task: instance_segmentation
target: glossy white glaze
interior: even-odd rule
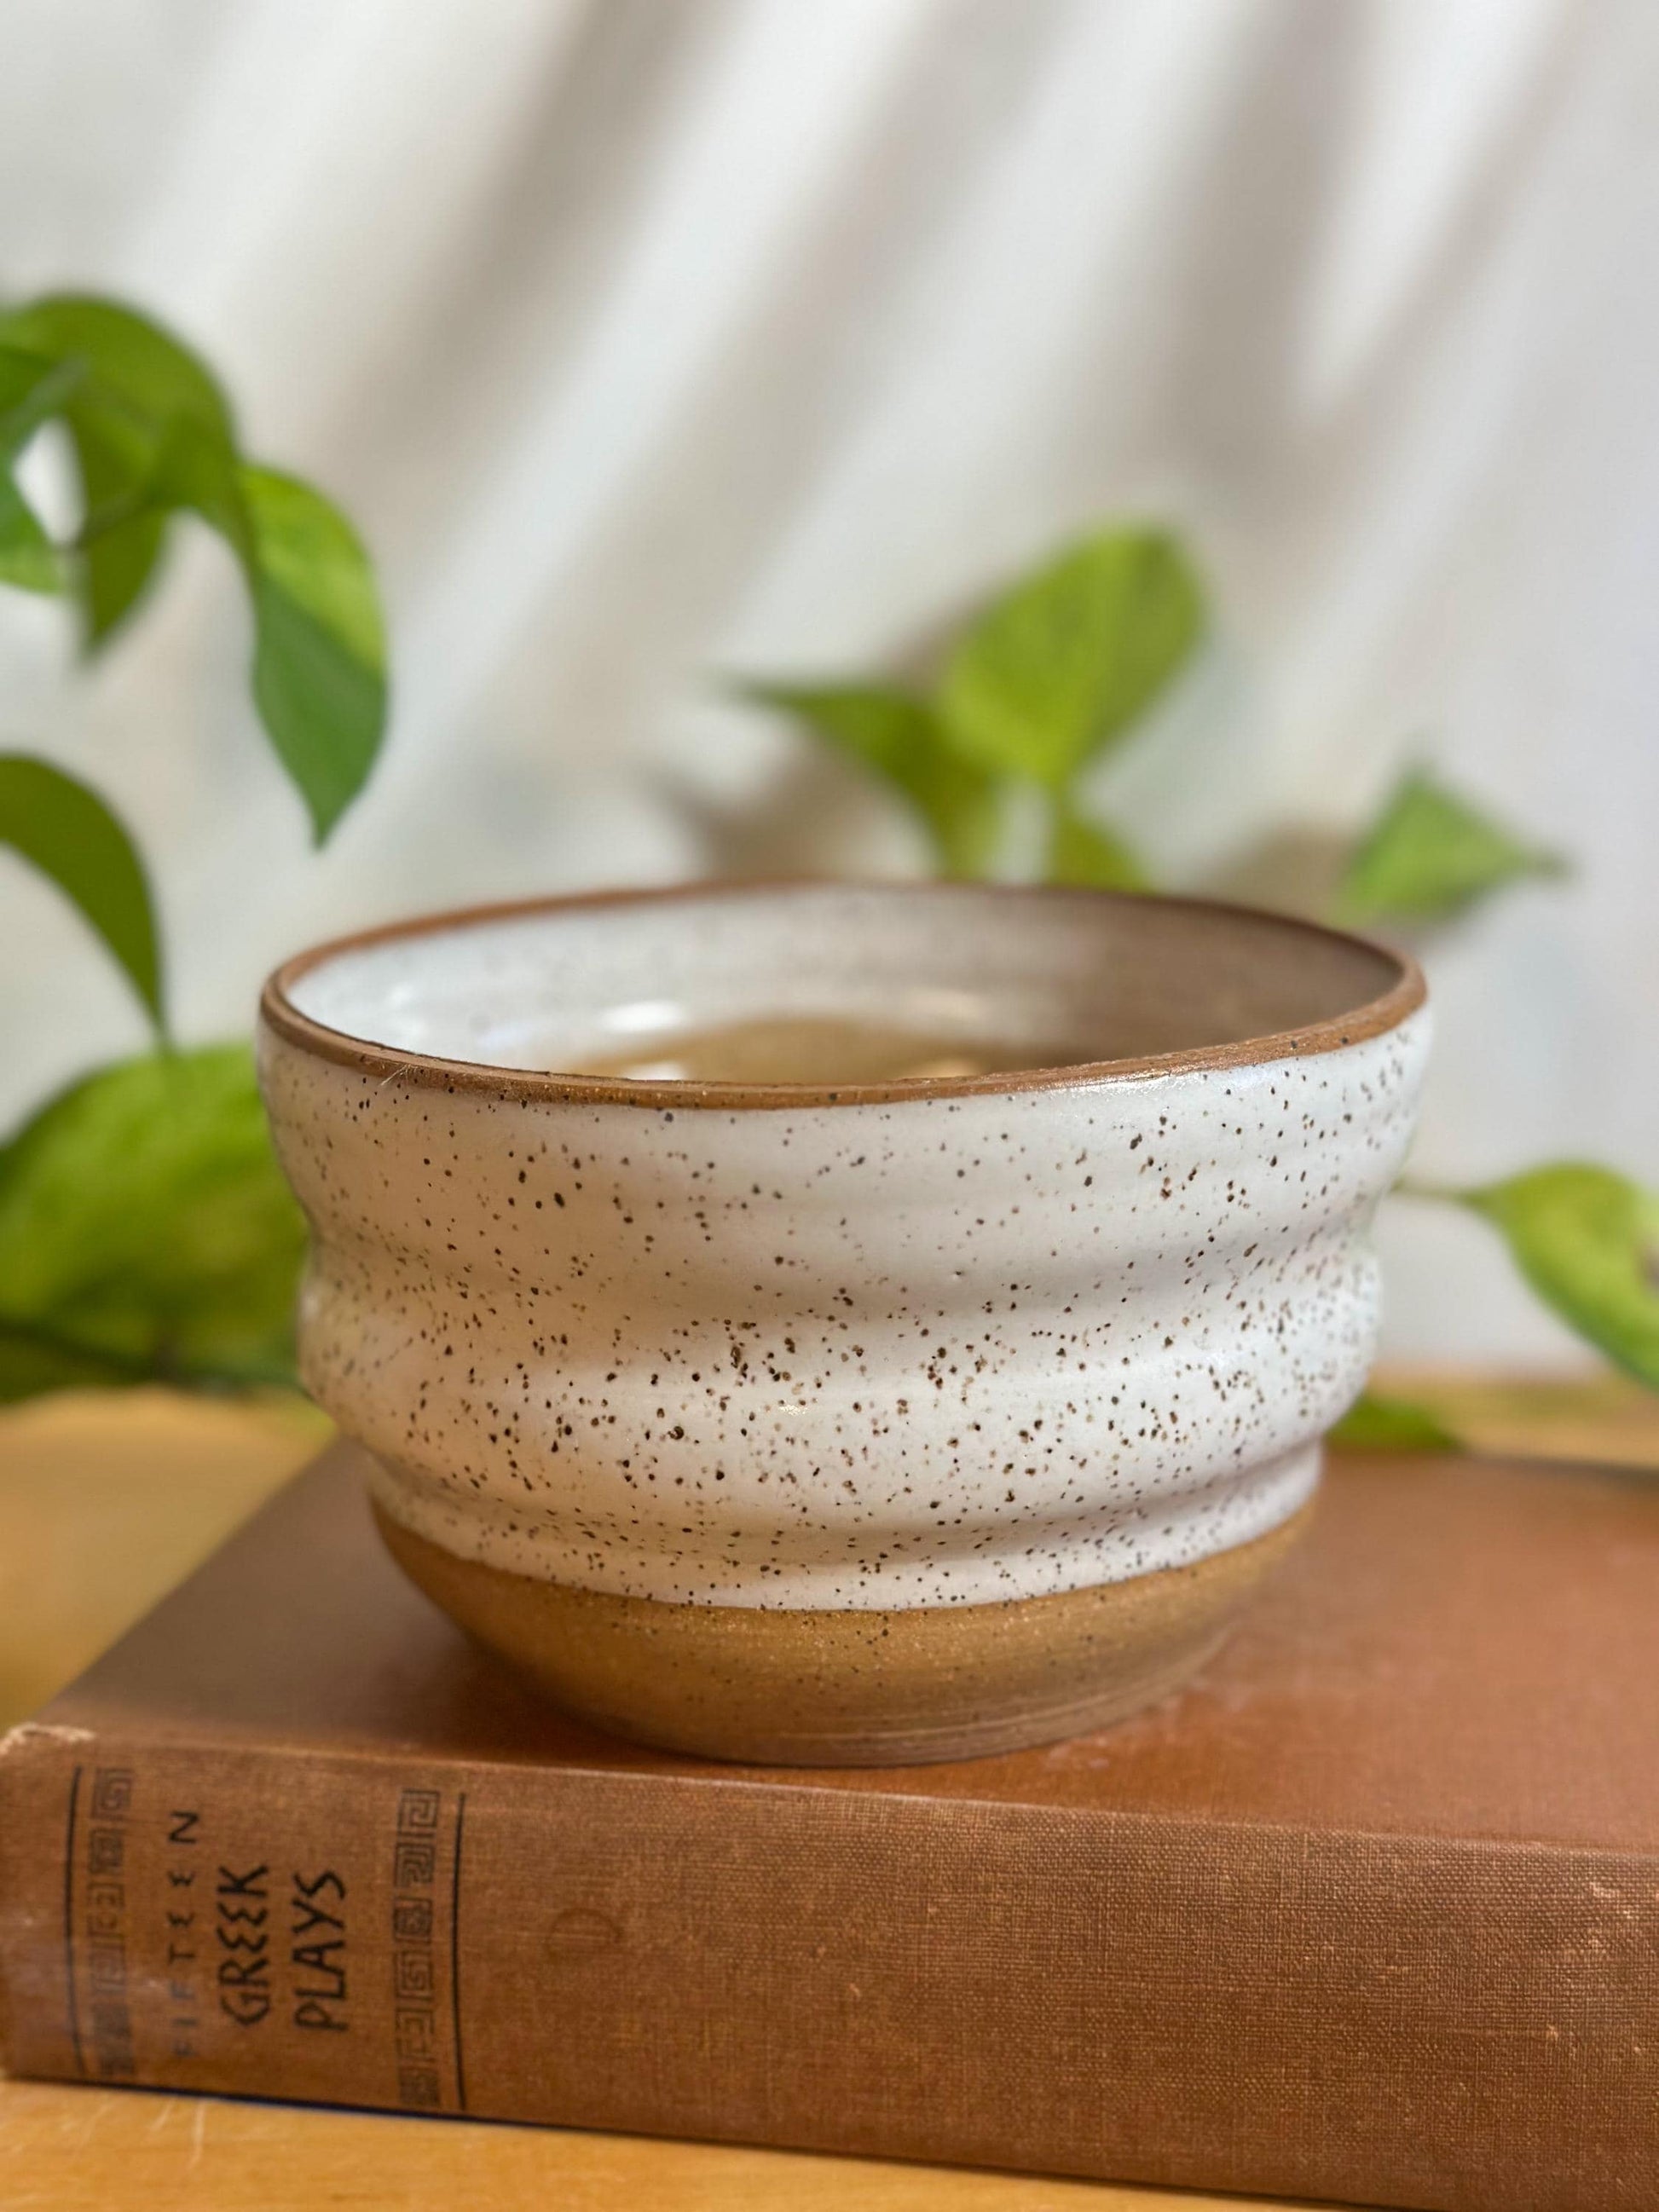
[[[379,1462],[381,1500],[394,1517],[465,1558],[596,1589],[672,1601],[834,1608],[977,1603],[1077,1589],[1202,1558],[1265,1533],[1303,1504],[1316,1479],[1319,1437],[1361,1387],[1374,1342],[1378,1285],[1364,1232],[1407,1145],[1429,1032],[1425,1009],[1379,1035],[1302,1055],[1017,1089],[727,1109],[543,1096],[348,1066],[265,1028],[261,1064],[283,1163],[317,1232],[301,1329],[307,1386]],[[356,973],[297,988],[303,1011],[419,1050]],[[443,938],[406,940],[380,968],[418,1006],[423,946],[456,951]],[[442,1024],[428,1007],[410,1018],[429,1049]]]

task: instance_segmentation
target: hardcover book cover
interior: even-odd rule
[[[539,1704],[403,1581],[374,1539],[352,1451],[337,1446],[0,1753],[0,2011],[6,2063],[18,2073],[453,2112],[1463,2212],[1575,2212],[1659,2204],[1659,1480],[1449,1459],[1337,1457],[1310,1540],[1232,1643],[1179,1698],[1097,1736],[967,1765],[836,1772],[725,1767],[600,1739]]]

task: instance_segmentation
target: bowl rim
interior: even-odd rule
[[[330,1061],[375,1077],[440,1091],[482,1092],[507,1100],[632,1106],[652,1110],[794,1109],[907,1103],[1093,1087],[1153,1076],[1231,1069],[1338,1051],[1395,1030],[1427,1000],[1426,983],[1411,954],[1357,933],[1237,902],[1076,886],[823,878],[693,881],[689,884],[533,897],[424,914],[325,940],[291,957],[267,976],[258,1001],[261,1022],[285,1042]],[[766,896],[816,890],[872,891],[899,896],[925,896],[939,890],[1010,900],[1062,898],[1172,907],[1267,923],[1285,932],[1362,948],[1393,965],[1395,979],[1382,994],[1344,1012],[1283,1031],[1158,1054],[968,1076],[922,1076],[854,1084],[720,1082],[550,1072],[410,1052],[354,1036],[301,1012],[289,994],[295,981],[333,958],[380,944],[534,916],[717,897]]]

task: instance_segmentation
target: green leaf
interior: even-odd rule
[[[194,422],[234,447],[235,434],[229,404],[212,373],[198,355],[161,324],[112,301],[90,295],[65,294],[45,296],[0,315],[0,344],[54,363],[77,362],[101,410],[124,422],[131,439],[155,450],[169,425],[180,419]]]
[[[49,417],[60,410],[84,378],[84,365],[77,360],[53,361],[16,347],[0,343],[0,457],[10,461]]]
[[[252,687],[267,736],[309,809],[317,841],[321,843],[366,781],[384,734],[386,714],[384,628],[372,572],[362,544],[343,516],[316,489],[295,477],[240,461],[216,431],[194,420],[176,422],[156,457],[150,481],[156,497],[198,514],[224,538],[243,567],[256,625]]]
[[[744,697],[793,714],[818,736],[884,778],[902,793],[923,819],[945,874],[963,878],[981,875],[993,857],[1000,824],[999,782],[990,773],[952,752],[927,704],[896,690],[873,685],[800,685],[753,684],[740,687]]]
[[[97,651],[135,611],[158,573],[165,548],[167,517],[164,508],[149,504],[153,459],[146,454],[135,459],[119,434],[112,435],[94,410],[82,409],[70,415],[69,427],[79,467],[87,518],[76,552],[75,572],[88,651]]]
[[[1150,890],[1150,880],[1139,860],[1127,843],[1104,825],[1083,818],[1067,798],[1060,797],[1054,805],[1045,879],[1051,884],[1134,891]]]
[[[1510,883],[1528,878],[1559,876],[1565,871],[1560,856],[1516,839],[1419,769],[1407,774],[1354,853],[1338,891],[1338,918],[1356,926],[1386,920],[1427,921],[1453,917]]]
[[[386,702],[384,630],[372,572],[361,543],[343,515],[308,484],[241,459],[229,405],[207,364],[164,326],[115,302],[81,295],[46,296],[0,315],[0,460],[9,435],[24,440],[49,412],[63,415],[76,452],[86,508],[71,566],[90,648],[99,647],[132,613],[159,570],[171,514],[191,510],[221,534],[236,555],[247,584],[256,631],[252,679],[256,704],[274,749],[306,801],[319,842],[365,783],[385,732]],[[0,580],[43,591],[58,587],[60,559],[19,493],[0,474]]]
[[[75,372],[76,383],[63,410],[76,455],[86,513],[75,574],[90,648],[101,645],[136,607],[156,570],[164,546],[167,499],[156,486],[158,465],[183,425],[192,426],[199,437],[234,455],[236,438],[229,406],[211,372],[195,353],[161,325],[111,301],[63,294],[42,298],[0,317],[0,343]]]
[[[362,543],[343,515],[313,487],[297,478],[269,469],[249,466],[241,470],[241,489],[252,522],[253,556],[264,577],[313,617],[355,660],[378,674],[384,673],[386,643],[384,626],[372,570]]]
[[[362,545],[344,517],[318,492],[296,478],[247,466],[239,479],[251,527],[249,571],[258,628],[252,685],[270,739],[310,808],[317,841],[322,842],[368,779],[384,733],[387,708],[384,628],[372,571]]]
[[[1356,1448],[1406,1451],[1449,1451],[1462,1449],[1460,1440],[1431,1409],[1409,1401],[1366,1392],[1329,1432],[1330,1442]]]
[[[945,668],[938,704],[949,738],[963,757],[994,772],[1029,777],[1053,789],[1064,789],[1089,760],[1126,733],[1182,669],[1199,640],[1204,619],[1202,587],[1177,539],[1156,529],[1117,527],[1075,544],[994,602],[961,639]]]
[[[167,1380],[194,1386],[236,1386],[292,1380],[291,1322],[305,1241],[303,1220],[280,1175],[270,1142],[247,1046],[236,1045],[188,1053],[152,1054],[101,1069],[58,1097],[0,1152],[0,1394],[15,1398],[71,1381]]]
[[[63,566],[59,553],[10,475],[0,468],[0,583],[42,594],[53,594],[63,587]]]
[[[0,1318],[0,1407],[52,1391],[137,1383],[152,1378],[143,1365],[85,1352],[58,1341],[49,1333],[10,1324]]]
[[[158,933],[148,883],[139,854],[124,825],[93,789],[44,761],[25,755],[0,755],[0,842],[9,846],[46,874],[74,904],[118,963],[158,1030],[164,1028]]]
[[[54,594],[63,587],[64,572],[60,554],[10,473],[10,465],[49,416],[61,407],[82,379],[81,364],[54,362],[12,346],[0,345],[0,583],[40,593]]]
[[[1547,1165],[1485,1188],[1450,1194],[1491,1222],[1501,1232],[1521,1273],[1548,1307],[1607,1358],[1651,1389],[1659,1389],[1659,1197],[1613,1171],[1595,1164],[1568,1163]]]
[[[242,465],[227,424],[183,412],[157,424],[154,441],[137,444],[127,438],[125,421],[98,411],[95,388],[71,410],[71,427],[81,458],[88,510],[79,545],[87,564],[84,592],[90,642],[100,642],[137,604],[157,568],[170,516],[178,511],[191,511],[224,538],[252,584],[252,531],[241,490]]]
[[[164,508],[191,510],[217,532],[246,569],[254,556],[253,527],[244,497],[243,480],[246,471],[234,446],[217,432],[187,419],[179,419],[169,428],[158,450],[150,479],[150,497]]]

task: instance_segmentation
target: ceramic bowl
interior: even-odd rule
[[[615,1732],[719,1757],[830,1765],[957,1757],[1080,1732],[1164,1693],[1202,1662],[1302,1525],[1318,1479],[1321,1436],[1360,1390],[1374,1347],[1378,1280],[1366,1230],[1406,1152],[1429,1035],[1421,975],[1407,958],[1310,924],[1199,902],[992,887],[793,884],[568,899],[423,921],[309,951],[274,975],[262,1001],[261,1073],[281,1158],[314,1233],[299,1330],[306,1385],[372,1458],[374,1505],[392,1552],[437,1602],[574,1711]],[[556,1072],[635,1051],[672,1058],[674,1032],[759,1018],[869,1020],[1031,1066],[1012,1072],[842,1083],[703,1083]]]

